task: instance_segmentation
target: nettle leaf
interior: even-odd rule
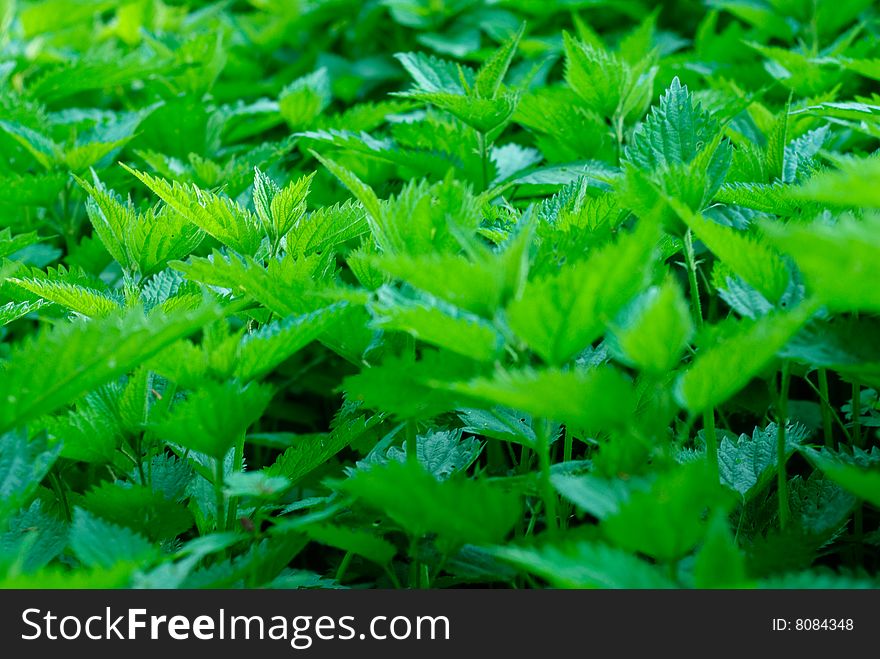
[[[534,446],[536,439],[530,416],[509,408],[499,407],[493,407],[489,409],[475,408],[463,408],[459,410],[459,417],[465,425],[463,431],[481,435],[493,439],[510,442],[527,446]]]
[[[180,503],[168,499],[163,495],[145,486],[106,482],[85,493],[81,501],[81,507],[88,513],[114,525],[127,528],[138,534],[145,534],[152,542],[176,537],[193,526],[193,518],[189,511]]]
[[[716,512],[711,519],[705,540],[697,553],[694,569],[694,580],[697,588],[733,588],[745,586],[747,582],[745,558],[737,546],[729,525],[726,515]]]
[[[800,223],[779,224],[767,222],[762,226],[779,249],[791,255],[798,267],[809,290],[820,299],[823,304],[836,311],[880,311],[880,293],[876,287],[859,285],[855,282],[875,280],[880,274],[880,215],[870,213],[859,219],[846,215],[842,217],[835,223],[819,220],[808,224]]]
[[[158,555],[158,550],[146,537],[125,527],[104,521],[90,514],[81,508],[76,508],[70,531],[69,544],[77,558],[85,567],[110,569],[122,562],[143,565],[151,563]]]
[[[347,242],[361,237],[369,233],[369,227],[366,221],[364,207],[350,201],[332,206],[324,206],[301,218],[287,235],[285,243],[287,251],[296,256],[307,255],[333,249]]]
[[[634,491],[617,513],[605,518],[600,526],[606,536],[622,548],[639,552],[660,560],[674,560],[680,558],[690,551],[704,538],[706,531],[704,517],[706,509],[726,505],[728,500],[720,486],[713,482],[705,462],[699,461],[683,465],[671,472],[659,475],[647,491]]]
[[[194,311],[183,311],[170,314],[153,313],[146,317],[140,309],[134,309],[96,321],[75,321],[42,331],[33,338],[15,347],[11,354],[0,385],[0,429],[8,429],[41,415],[49,413],[89,391],[127,372],[175,341],[191,334],[220,315],[214,307],[208,306]]]
[[[388,412],[398,418],[409,419],[427,418],[458,408],[462,398],[450,389],[452,385],[447,384],[458,378],[472,376],[484,369],[472,360],[447,351],[423,350],[419,362],[408,358],[388,357],[380,364],[364,369],[358,374],[345,378],[343,387],[350,398],[360,400],[369,408]]]
[[[20,233],[13,235],[11,229],[5,228],[0,231],[0,259],[10,256],[23,249],[39,242],[43,239],[36,232]]]
[[[254,203],[257,214],[264,227],[265,232],[274,244],[281,240],[300,221],[306,210],[306,200],[314,173],[303,177],[291,183],[282,189],[264,173],[255,167],[254,190]]]
[[[20,431],[11,431],[0,435],[0,496],[0,527],[29,500],[58,457],[61,448],[59,444],[50,445],[45,434],[40,434],[29,440],[28,435]]]
[[[475,437],[462,438],[462,430],[458,430],[438,430],[417,436],[417,459],[424,469],[439,479],[444,480],[459,472],[464,472],[476,461],[482,450],[482,445]],[[402,448],[396,447],[390,447],[386,453],[388,459],[404,463],[407,459],[407,446],[405,443]]]
[[[439,481],[416,463],[391,461],[387,464],[357,471],[349,480],[332,482],[333,487],[342,493],[355,497],[365,505],[383,512],[413,537],[420,537],[430,532],[437,534],[439,542],[454,547],[469,544],[483,545],[496,543],[504,539],[519,518],[523,506],[516,496],[484,481],[455,479]],[[480,506],[472,505],[479,500]]]
[[[572,265],[563,265],[559,271],[527,282],[520,296],[512,301],[507,309],[507,318],[511,328],[536,352],[550,364],[558,365],[566,362],[586,348],[601,335],[618,312],[647,285],[651,271],[652,257],[656,250],[657,234],[656,225],[642,221],[634,232],[625,235],[616,242],[598,249],[586,259]]]
[[[397,550],[393,544],[367,531],[342,526],[326,524],[315,524],[305,528],[305,532],[311,540],[345,551],[361,556],[380,565],[387,565],[396,554]]]
[[[880,469],[877,465],[877,461],[860,460],[857,456],[852,456],[842,453],[834,453],[827,450],[818,451],[811,449],[804,449],[804,454],[824,475],[841,486],[849,492],[875,506],[880,508]]]
[[[175,405],[168,417],[154,425],[154,430],[163,438],[221,460],[252,423],[260,417],[274,394],[272,387],[252,382],[245,387],[233,381],[224,383],[206,382],[183,401]]]
[[[789,269],[781,255],[756,236],[731,228],[725,227],[671,201],[676,209],[680,217],[700,240],[733,272],[764,295],[771,302],[777,302],[788,287],[791,276]]]
[[[693,333],[694,329],[688,305],[680,286],[668,278],[662,285],[649,288],[622,312],[612,325],[612,334],[608,340],[609,349],[625,362],[650,372],[663,373],[676,366]]]
[[[282,90],[278,101],[279,111],[284,119],[292,129],[296,130],[310,125],[326,108],[330,103],[332,99],[331,81],[326,68],[322,67],[314,72],[298,79],[289,84]]]
[[[377,301],[369,306],[376,326],[382,329],[404,331],[423,341],[476,360],[491,361],[500,353],[504,343],[502,337],[491,324],[476,316],[425,295],[416,297],[406,296],[388,287],[382,287],[377,292]]]
[[[570,475],[564,474],[552,474],[551,482],[560,495],[573,503],[581,510],[601,520],[617,513],[635,491],[647,491],[650,487],[650,480],[637,478],[624,479],[607,479],[591,474]]]
[[[324,465],[338,453],[351,444],[367,437],[378,426],[382,419],[381,414],[368,417],[360,415],[352,418],[337,418],[330,433],[299,437],[296,442],[282,453],[273,464],[264,470],[268,476],[285,476],[294,486],[316,469]]]
[[[41,299],[34,301],[10,302],[0,306],[0,328],[28,315],[38,310],[46,304],[46,300]]]
[[[719,466],[722,484],[739,493],[747,502],[758,494],[773,480],[778,462],[778,426],[774,422],[762,429],[756,427],[750,437],[746,434],[741,434],[736,442],[723,436],[718,449]],[[801,442],[807,437],[807,430],[801,425],[791,424],[786,427],[786,459],[799,449]]]
[[[830,170],[815,175],[799,188],[791,192],[795,198],[817,202],[831,206],[880,208],[880,194],[875,183],[880,173],[880,158],[874,156],[866,158],[849,157],[840,161],[837,170]]]
[[[804,303],[789,311],[772,313],[754,322],[740,321],[733,332],[723,334],[715,343],[701,349],[689,369],[678,378],[675,387],[675,398],[680,405],[693,413],[702,412],[725,401],[738,392],[765,368],[815,312],[815,306],[811,303]]]
[[[635,404],[635,389],[617,370],[607,366],[588,370],[531,369],[499,371],[492,376],[452,383],[434,382],[434,386],[443,387],[481,403],[504,406],[523,411],[531,415],[594,430],[624,427],[629,423]]]
[[[632,63],[598,45],[582,43],[564,32],[565,70],[565,80],[590,109],[605,117],[613,117],[620,121],[627,117],[639,118],[648,106],[653,92],[653,81],[657,71],[652,57],[648,57],[637,63]]]
[[[13,278],[7,280],[12,283],[47,301],[55,303],[67,308],[83,316],[102,318],[122,310],[120,303],[111,296],[99,291],[62,280],[55,280],[50,277],[44,278],[27,278],[23,279]]]
[[[790,505],[792,516],[805,532],[821,537],[830,537],[839,532],[858,503],[858,498],[830,479],[817,478],[815,474],[807,480],[797,476],[789,482],[790,494]]]
[[[60,554],[67,545],[68,525],[44,509],[43,502],[37,498],[27,508],[23,508],[9,519],[8,529],[0,535],[0,555],[5,560],[11,560],[20,565],[23,573],[33,573],[44,567]]]
[[[191,223],[224,244],[242,254],[254,254],[262,243],[263,233],[259,218],[230,199],[202,189],[194,185],[181,184],[176,181],[170,182],[130,168],[123,164],[126,170],[142,182],[170,207]]]
[[[676,585],[662,569],[628,552],[604,543],[572,539],[560,542],[544,543],[534,547],[522,546],[497,547],[491,550],[495,556],[517,567],[528,571],[548,581],[551,586],[558,588],[580,589],[589,588],[620,588],[649,589],[672,588]]]
[[[292,315],[284,319],[264,325],[256,331],[245,335],[239,344],[235,361],[234,374],[244,382],[264,375],[323,334],[326,330],[339,316],[344,307],[344,303],[338,303],[302,316]]]

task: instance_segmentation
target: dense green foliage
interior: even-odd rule
[[[871,0],[676,0],[656,5],[640,0],[261,0],[216,2],[142,0],[0,0],[0,585],[7,587],[617,587],[873,587],[880,567],[880,155],[880,15]]]

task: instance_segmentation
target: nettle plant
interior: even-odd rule
[[[880,316],[880,98],[877,94],[878,13],[869,1],[668,3],[661,13],[637,3],[598,3],[571,15],[569,3],[245,3],[55,2],[0,3],[0,581],[4,587],[566,587],[586,588],[875,587],[880,535]]]

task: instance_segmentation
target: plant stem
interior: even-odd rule
[[[351,551],[346,552],[341,561],[336,572],[335,579],[338,583],[341,583],[344,577],[351,562],[353,555]]]
[[[852,382],[852,399],[851,403],[852,409],[851,413],[853,426],[852,439],[852,443],[854,447],[862,448],[861,419],[860,421],[861,409],[860,391],[861,387],[857,380]]]
[[[234,454],[233,473],[237,473],[243,471],[244,465],[244,456],[245,434],[243,433],[238,440],[234,448]],[[227,522],[233,527],[238,513],[238,497],[232,497],[229,503],[229,512],[227,518]]]
[[[823,425],[823,430],[825,446],[829,448],[833,448],[833,440],[831,410],[829,399],[827,370],[824,368],[818,368],[818,376],[821,404],[821,410]]]
[[[701,306],[697,273],[697,265],[693,245],[693,234],[689,228],[684,236],[685,254],[690,291],[692,312],[694,325],[699,331],[703,324],[702,306]],[[714,483],[720,479],[717,435],[715,425],[714,408],[711,407],[703,412],[704,436],[706,443],[707,456]]]
[[[702,310],[699,293],[699,288],[697,276],[697,266],[693,246],[693,235],[689,228],[684,236],[685,254],[689,283],[691,299],[691,307],[694,325],[698,329],[702,328],[703,322]]]
[[[418,464],[418,448],[416,422],[411,420],[406,423],[406,435],[405,439],[406,445],[406,451],[407,461],[412,464]]]
[[[225,515],[224,475],[224,462],[222,458],[215,458],[215,473],[214,484],[217,512],[216,527],[218,531],[224,531],[226,526]]]
[[[563,431],[564,442],[563,459],[564,462],[568,462],[572,460],[573,448],[573,437],[569,431],[568,427],[566,426]]]
[[[68,522],[72,521],[72,517],[69,502],[67,498],[63,483],[56,468],[50,472],[50,482],[58,500],[61,505],[64,512],[65,518]]]
[[[777,409],[778,420],[777,437],[777,481],[780,527],[784,530],[788,523],[790,515],[788,496],[786,466],[786,438],[788,395],[790,379],[790,362],[783,361],[781,380]]]
[[[482,132],[478,132],[478,146],[481,160],[482,180],[482,190],[484,191],[488,189],[490,184],[489,175],[489,155],[488,142],[486,134]]]
[[[556,495],[551,482],[550,444],[548,423],[546,419],[535,419],[536,448],[539,459],[539,493],[544,504],[548,530],[550,534],[555,534],[558,528]]]
[[[715,413],[713,407],[703,413],[704,437],[706,444],[706,450],[713,483],[720,483],[720,469],[718,451],[718,443],[715,422]]]

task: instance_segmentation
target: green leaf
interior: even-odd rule
[[[552,587],[574,589],[598,588],[621,589],[649,589],[672,588],[676,586],[659,566],[653,565],[630,553],[606,544],[579,540],[569,540],[561,542],[546,543],[533,547],[520,547],[514,546],[493,548],[494,556],[547,580]]]
[[[483,481],[451,479],[442,482],[411,461],[404,463],[393,461],[388,464],[358,471],[346,481],[337,481],[332,485],[343,493],[357,498],[364,504],[385,513],[413,537],[420,537],[430,532],[436,533],[443,544],[453,547],[469,544],[494,544],[504,539],[519,518],[522,506],[517,497]]]
[[[246,386],[233,382],[218,383],[206,382],[183,401],[175,405],[168,417],[156,423],[153,427],[156,433],[163,438],[190,449],[204,453],[221,461],[231,447],[242,437],[249,426],[260,417],[274,394],[272,387],[252,382]]]
[[[635,405],[635,392],[632,385],[615,369],[605,366],[589,370],[577,370],[563,371],[558,369],[499,371],[492,376],[447,384],[435,381],[434,386],[446,388],[480,402],[522,410],[534,416],[593,430],[625,427],[631,419]]]
[[[682,465],[675,470],[657,477],[648,491],[634,491],[617,513],[605,518],[602,523],[601,528],[608,538],[623,549],[644,554],[662,561],[678,560],[693,549],[706,535],[704,516],[706,509],[725,504],[727,500],[719,484],[713,483],[705,462],[699,461]]]
[[[715,513],[711,518],[705,540],[697,554],[694,569],[695,584],[697,588],[732,588],[743,587],[747,585],[745,558],[737,547],[726,515],[722,513]]]
[[[551,482],[560,495],[573,503],[581,510],[601,520],[609,516],[616,514],[634,491],[644,491],[650,488],[650,482],[642,479],[607,479],[591,474],[572,475],[562,474],[552,474]]]
[[[305,528],[305,533],[314,541],[358,555],[380,565],[387,565],[397,552],[395,546],[383,539],[363,530],[330,524],[315,524]]]
[[[294,354],[319,337],[339,316],[344,304],[338,303],[311,313],[299,316],[295,315],[264,325],[254,332],[245,335],[238,348],[234,370],[235,375],[244,381],[263,376]]]
[[[295,130],[308,126],[324,111],[332,99],[331,82],[326,68],[322,67],[314,72],[295,80],[283,89],[279,97],[279,109],[282,116],[291,128]]]
[[[138,534],[145,534],[152,542],[173,538],[189,530],[193,524],[192,515],[184,506],[145,486],[120,483],[105,482],[85,493],[81,501],[81,507],[90,514],[112,524],[130,529]]]
[[[721,225],[698,214],[693,213],[682,205],[672,202],[679,216],[693,232],[722,262],[747,283],[759,291],[772,303],[778,301],[788,286],[791,276],[788,267],[780,254],[754,235]]]
[[[11,278],[10,282],[47,301],[56,303],[86,317],[102,318],[122,310],[121,305],[113,298],[99,291],[62,280],[54,280],[50,278],[27,278],[23,279]]]
[[[500,353],[504,343],[503,339],[491,324],[478,317],[425,295],[415,297],[405,296],[388,287],[382,287],[377,292],[377,301],[370,306],[376,326],[382,329],[408,332],[416,338],[476,360],[491,361]]]
[[[563,364],[586,348],[601,335],[620,310],[647,285],[656,248],[657,226],[643,221],[634,232],[625,235],[616,242],[598,249],[585,260],[569,265],[563,265],[559,271],[527,282],[520,296],[508,305],[507,316],[511,328],[536,352],[551,365]]]
[[[382,420],[380,416],[365,417],[357,416],[350,419],[337,421],[329,435],[300,436],[295,444],[283,452],[274,463],[265,469],[265,473],[270,476],[285,476],[294,486],[316,469],[324,465],[337,454],[352,443],[369,436],[370,431]]]
[[[848,491],[876,507],[880,507],[880,470],[876,464],[860,464],[858,460],[841,453],[835,454],[827,450],[819,451],[807,448],[804,453],[807,458],[830,479],[840,485]]]
[[[4,326],[26,316],[31,313],[38,310],[46,304],[45,300],[40,299],[35,301],[11,302],[4,305],[0,305],[0,327]]]
[[[497,94],[516,52],[517,48],[525,30],[524,23],[517,32],[481,66],[475,77],[474,84],[474,90],[478,96],[485,98],[494,98]]]
[[[815,311],[815,306],[808,301],[787,312],[772,313],[754,322],[741,321],[733,331],[700,350],[690,368],[678,378],[675,387],[675,398],[681,406],[693,413],[702,412],[725,401],[745,387],[751,379],[759,374],[784,347]]]
[[[417,436],[417,458],[420,465],[427,471],[440,480],[444,480],[459,472],[465,472],[478,458],[482,450],[482,444],[474,437],[462,438],[462,430],[436,430]],[[404,462],[407,460],[407,449],[408,445],[404,444],[402,448],[394,446],[388,449],[386,455],[388,459]]]
[[[35,499],[28,508],[23,508],[9,520],[8,530],[0,535],[0,560],[12,562],[21,566],[21,572],[32,573],[44,567],[61,553],[67,545],[68,529],[66,524],[44,509],[43,502],[39,499]]]
[[[170,207],[184,218],[222,243],[242,254],[254,254],[259,247],[263,237],[258,217],[240,206],[235,201],[201,189],[194,185],[188,185],[155,177],[132,169],[123,164],[126,170],[142,182]]]
[[[843,216],[834,224],[821,220],[807,224],[794,222],[784,225],[768,222],[764,224],[764,229],[779,249],[791,255],[803,276],[809,290],[818,297],[823,304],[835,311],[880,311],[880,292],[877,287],[861,285],[860,282],[876,280],[880,273],[880,215],[867,214],[860,219],[850,216]]]
[[[58,444],[50,445],[44,432],[29,440],[25,432],[13,431],[0,435],[0,529],[4,526],[6,521],[26,503],[34,493],[42,480],[53,466],[62,447]]]
[[[158,555],[158,551],[147,538],[127,528],[104,521],[90,514],[81,508],[76,508],[71,526],[69,542],[71,548],[79,561],[88,568],[98,568],[111,569],[120,563],[127,563],[145,565],[153,561]]]
[[[35,337],[16,346],[11,354],[0,385],[0,430],[5,430],[52,411],[91,390],[127,372],[175,341],[193,333],[218,316],[216,308],[207,306],[194,311],[183,311],[170,314],[153,313],[146,317],[141,310],[134,309],[96,321],[75,321],[42,331]]]
[[[679,285],[667,278],[662,285],[649,288],[624,310],[613,325],[609,346],[624,362],[653,373],[663,373],[674,368],[677,364],[693,333],[694,329],[687,302]]]
[[[721,481],[725,486],[739,493],[745,501],[752,499],[764,489],[774,478],[777,464],[777,443],[778,428],[776,424],[771,423],[763,429],[755,427],[750,438],[747,434],[741,434],[735,442],[726,437],[722,438],[718,452]],[[800,425],[789,425],[786,429],[786,459],[795,452],[807,435],[806,429]]]
[[[873,208],[880,208],[880,194],[876,182],[880,174],[880,157],[860,158],[850,157],[841,161],[838,169],[820,173],[812,177],[801,187],[791,192],[794,197],[833,206]]]

